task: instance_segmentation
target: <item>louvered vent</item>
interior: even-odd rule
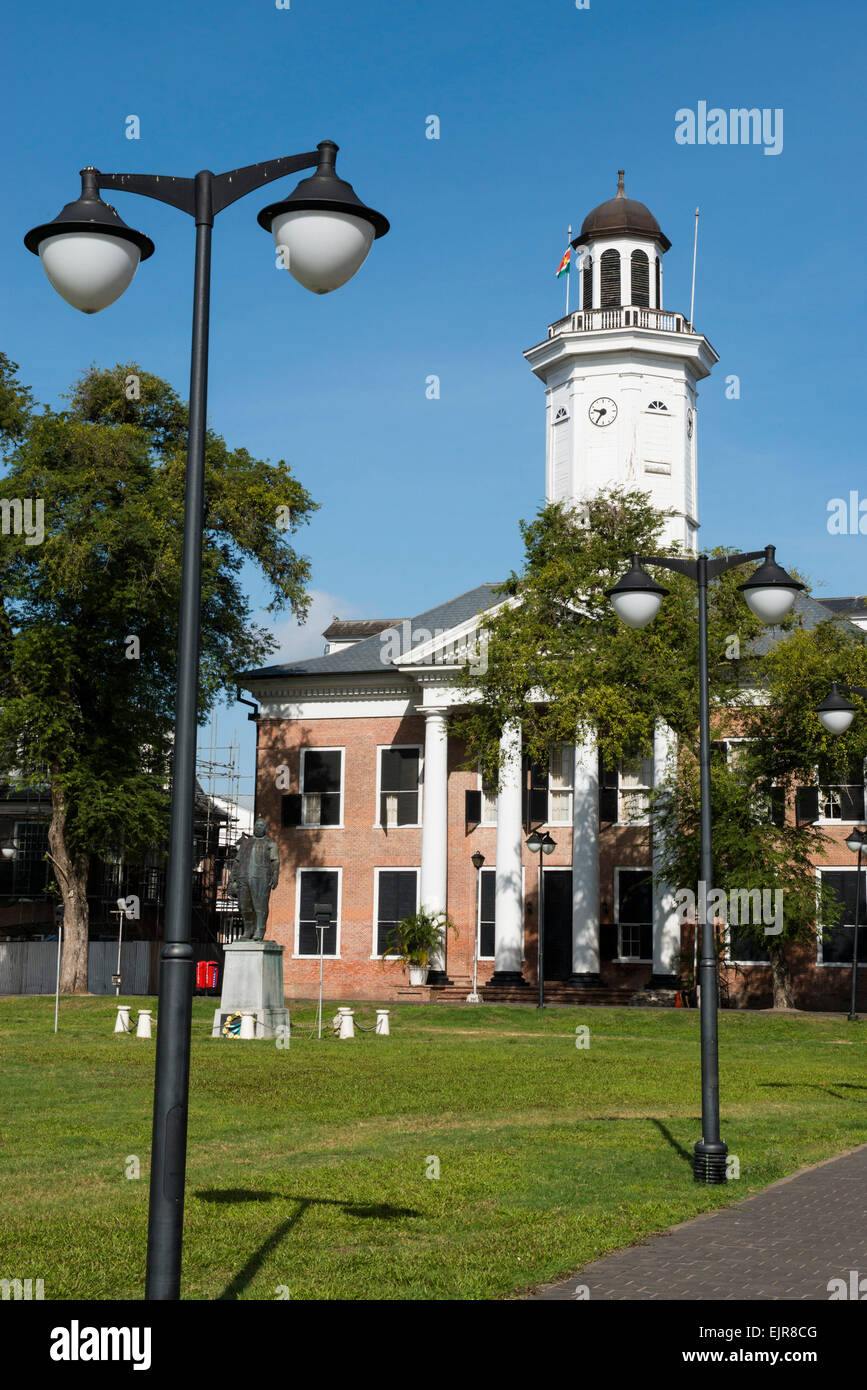
[[[649,307],[649,262],[647,254],[641,250],[633,250],[631,257],[631,304],[641,307]]]
[[[620,252],[610,249],[602,253],[600,264],[601,272],[601,308],[620,307],[621,301]]]

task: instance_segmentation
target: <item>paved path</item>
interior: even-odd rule
[[[844,1155],[784,1179],[731,1208],[693,1218],[648,1241],[591,1262],[564,1282],[545,1286],[530,1298],[549,1300],[575,1299],[577,1286],[587,1286],[590,1300],[829,1300],[828,1280],[841,1277],[850,1287],[850,1271],[855,1270],[864,1281],[860,1296],[867,1299],[867,1144]]]

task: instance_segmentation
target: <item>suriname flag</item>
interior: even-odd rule
[[[570,256],[571,248],[567,246],[567,249],[563,256],[556,273],[557,278],[570,272]]]

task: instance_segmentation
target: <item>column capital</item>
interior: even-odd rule
[[[445,722],[451,710],[451,706],[436,706],[423,704],[415,706],[416,712],[428,719],[434,719],[438,718]]]

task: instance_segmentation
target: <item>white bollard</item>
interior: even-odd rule
[[[256,1033],[256,1014],[249,1012],[241,1012],[240,1039],[255,1039]]]
[[[339,1026],[339,1039],[354,1038],[355,1034],[353,1021],[354,1011],[349,1007],[340,1007],[338,1010]]]
[[[122,1032],[124,1033],[129,1032],[130,1022],[130,1005],[118,1005],[116,1022],[113,1030],[115,1033]]]
[[[390,1035],[389,1022],[389,1009],[376,1009],[376,1020],[375,1033],[383,1035]]]
[[[151,1010],[140,1010],[137,1021],[136,1036],[143,1038],[152,1038],[152,1029]]]

